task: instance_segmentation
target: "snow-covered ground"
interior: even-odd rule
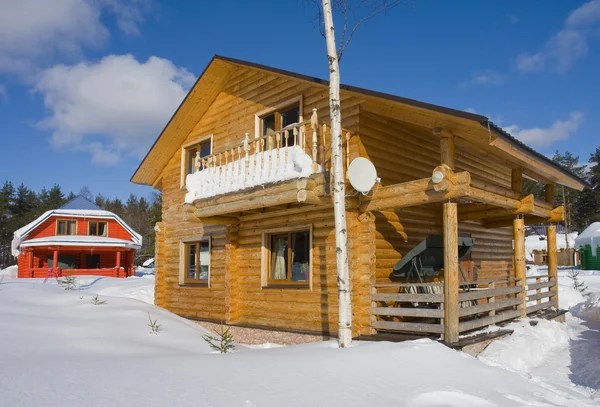
[[[66,292],[54,282],[45,284],[38,280],[5,278],[0,285],[0,406],[83,406],[89,407],[152,406],[408,406],[597,406],[582,377],[554,378],[540,368],[546,363],[564,373],[564,365],[583,366],[582,361],[573,360],[576,352],[573,347],[588,330],[570,332],[574,327],[551,322],[538,324],[552,335],[526,326],[505,342],[503,359],[510,365],[498,365],[494,359],[503,348],[495,351],[491,346],[479,360],[429,340],[395,343],[358,342],[351,349],[337,349],[334,342],[328,342],[276,348],[270,346],[254,349],[238,345],[236,353],[228,355],[214,354],[202,338],[206,331],[198,325],[140,300],[150,301],[148,296],[154,278],[78,278],[79,289]],[[541,342],[556,343],[536,355],[528,356],[533,347],[519,348],[520,341],[510,344],[518,335]],[[148,314],[162,326],[157,335],[150,334]],[[97,294],[106,304],[94,306],[92,298]],[[572,339],[552,337],[559,330]]]
[[[561,324],[553,321],[539,320],[537,326],[532,327],[528,321],[520,321],[509,324],[506,328],[514,329],[514,333],[509,337],[494,342],[477,357],[489,365],[502,367],[518,373],[544,387],[548,387],[564,391],[576,391],[596,399],[600,406],[600,271],[580,271],[579,279],[585,282],[588,287],[584,295],[574,288],[571,280],[568,276],[569,268],[561,268],[559,272],[559,297],[560,307],[570,311],[566,316],[566,324]],[[531,266],[528,275],[540,275],[547,274],[547,266]]]

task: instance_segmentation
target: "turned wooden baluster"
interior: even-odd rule
[[[276,148],[281,148],[281,135],[278,131],[275,136],[276,140]]]
[[[317,163],[318,143],[318,121],[317,110],[315,107],[311,116],[311,127],[313,131],[312,138],[312,155],[313,163]]]
[[[324,123],[323,122],[322,129],[322,139],[323,141],[321,145],[322,153],[322,160],[324,164],[325,162],[325,157],[327,149],[326,143],[327,125]]]
[[[243,145],[243,147],[245,154],[245,160],[247,164],[249,160],[250,141],[249,143],[249,133],[246,133]]]
[[[196,170],[196,172],[200,171],[201,162],[200,164],[201,159],[200,155],[200,151],[197,151],[195,157],[194,162],[194,166]]]
[[[351,137],[350,132],[347,132],[346,135],[346,172],[350,164],[350,139]]]
[[[288,159],[288,155],[287,148],[289,145],[289,130],[285,130],[284,134],[285,142],[284,160],[284,164],[285,162],[287,165]]]

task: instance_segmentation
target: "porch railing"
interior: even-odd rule
[[[444,334],[444,303],[443,282],[431,282],[429,283],[399,283],[379,284],[373,285],[372,298],[372,318],[371,327],[377,331],[384,331],[423,334]],[[518,283],[521,279],[511,278],[503,279],[470,281],[459,283],[459,332],[463,333],[500,322],[518,318],[523,312],[516,307],[523,301],[519,296],[524,290]]]
[[[242,142],[228,149],[203,157],[197,151],[194,163],[195,172],[187,176],[186,185],[188,192],[185,199],[186,203],[193,203],[193,201],[267,184],[294,179],[308,177],[313,174],[327,170],[330,166],[330,147],[326,144],[331,142],[331,137],[327,140],[328,128],[326,124],[319,125],[318,120],[317,109],[313,109],[310,120],[290,125],[281,130],[262,136],[256,135],[252,140],[247,132]],[[351,133],[345,131],[345,141],[343,149],[345,156],[344,164],[348,166],[348,151]]]
[[[557,283],[553,277],[546,274],[547,275],[542,275],[526,277],[527,285],[526,284],[527,296],[527,314],[530,314],[554,307],[558,307],[556,297],[555,288]]]

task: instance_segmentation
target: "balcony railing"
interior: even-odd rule
[[[195,172],[187,176],[186,181],[187,193],[185,199],[186,203],[268,184],[306,177],[326,170],[330,155],[326,142],[327,126],[318,124],[317,108],[313,110],[310,120],[290,125],[279,131],[263,136],[256,135],[252,140],[247,132],[244,140],[239,144],[227,150],[203,157],[197,153],[195,160]]]

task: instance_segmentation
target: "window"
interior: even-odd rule
[[[88,235],[93,236],[107,236],[107,222],[90,221],[88,224]]]
[[[265,115],[260,116],[260,135],[265,136],[277,132],[292,124],[299,123],[300,121],[300,103],[294,103],[283,108],[272,111]],[[294,142],[293,137],[288,138],[288,144],[291,146]],[[282,137],[282,145],[284,144],[284,140]]]
[[[311,234],[309,229],[302,229],[282,232],[270,233],[265,234],[264,238],[265,248],[265,257],[263,265],[266,266],[266,286],[309,286],[310,282]]]
[[[181,156],[181,178],[180,187],[184,189],[187,175],[192,174],[196,171],[195,164],[195,159],[198,152],[199,152],[201,158],[209,156],[212,152],[212,136],[199,141],[189,144],[183,146]],[[199,170],[203,170],[201,166]]]
[[[56,233],[56,235],[76,235],[77,233],[77,221],[73,220],[57,220]]]
[[[208,286],[209,282],[210,266],[210,241],[204,240],[205,241],[189,242],[183,243],[183,283],[199,284]]]
[[[186,175],[194,173],[196,171],[195,164],[195,159],[199,151],[201,159],[211,154],[211,140],[209,139],[199,143],[189,146],[185,148],[185,161]]]

